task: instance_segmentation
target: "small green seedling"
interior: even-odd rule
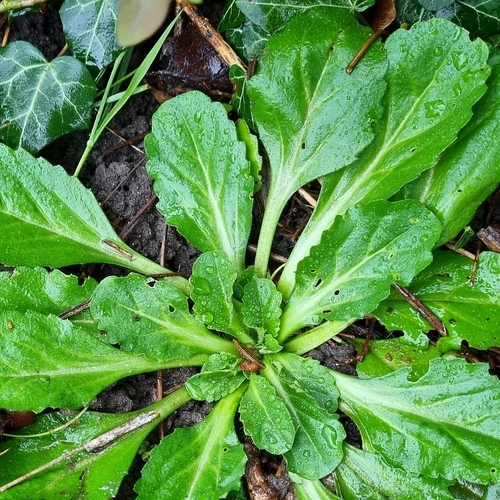
[[[500,384],[483,363],[471,364],[450,353],[465,340],[478,349],[498,345],[500,258],[487,251],[479,259],[475,286],[469,286],[467,258],[435,249],[465,226],[477,207],[499,181],[500,143],[489,140],[500,128],[499,55],[449,21],[434,19],[391,34],[385,43],[377,42],[350,75],[344,69],[370,32],[343,9],[315,8],[298,14],[268,42],[254,77],[245,82],[243,99],[269,160],[270,182],[254,267],[247,265],[246,250],[252,223],[252,206],[261,166],[257,140],[244,121],[231,122],[224,107],[198,92],[190,92],[164,103],[154,115],[152,131],[145,141],[149,169],[159,200],[158,209],[201,253],[188,280],[175,276],[158,279],[146,277],[170,272],[134,252],[118,238],[90,192],[61,169],[21,151],[0,146],[0,224],[4,227],[0,261],[7,266],[26,266],[0,274],[0,406],[15,410],[79,409],[110,384],[126,376],[166,368],[197,365],[201,370],[165,399],[136,413],[110,415],[88,412],[77,419],[47,410],[21,437],[0,444],[0,498],[112,498],[143,440],[158,422],[191,399],[216,403],[208,416],[193,427],[177,429],[152,450],[135,489],[140,499],[207,500],[242,495],[246,457],[240,437],[245,434],[262,450],[282,456],[300,499],[371,498],[413,499],[494,497],[498,492],[500,457]],[[304,355],[370,312],[405,337],[373,343],[357,378],[339,373]],[[268,262],[274,234],[283,208],[297,189],[318,177],[324,181],[316,209],[282,271],[270,280]],[[450,335],[431,347],[425,333],[430,327],[391,292],[391,283],[409,287],[431,307],[436,305]],[[44,269],[90,262],[114,263],[135,271],[129,275],[78,284],[76,277]],[[361,433],[361,449],[348,445],[338,410],[351,417]],[[63,320],[58,314],[89,300],[90,309]],[[319,480],[332,473],[334,492]]]

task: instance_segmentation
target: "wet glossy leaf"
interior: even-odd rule
[[[70,56],[58,57],[49,63],[33,45],[23,41],[13,41],[0,49],[0,73],[2,77],[0,84],[0,125],[10,124],[0,129],[0,140],[13,148],[22,147],[34,154],[58,137],[72,131],[84,129],[89,126],[96,89],[92,77],[82,63]]]
[[[500,6],[496,0],[397,0],[398,22],[413,23],[422,20],[438,17],[447,19],[464,28],[471,32],[472,37],[486,37],[498,34],[500,33]]]
[[[30,311],[24,313],[11,311],[0,313],[0,348],[2,355],[0,362],[0,382],[2,389],[0,396],[0,407],[8,408],[12,410],[31,410],[38,412],[48,407],[58,407],[75,408],[88,404],[92,397],[111,384],[126,376],[160,368],[159,364],[150,362],[107,345],[85,331],[75,327],[71,323],[52,316],[46,316]]]
[[[221,252],[208,252],[201,255],[193,266],[193,270],[190,282],[193,286],[191,297],[195,303],[194,308],[197,318],[212,329],[232,334],[239,330],[232,321],[236,320],[232,299],[233,287],[237,274],[232,264],[225,253]]]
[[[385,199],[397,192],[402,186],[436,163],[441,152],[455,140],[457,133],[470,118],[472,106],[486,90],[485,81],[489,73],[487,62],[488,49],[481,39],[471,43],[467,32],[447,21],[440,19],[416,24],[409,30],[398,30],[389,37],[384,45],[389,63],[387,76],[388,86],[384,101],[384,115],[377,124],[376,138],[353,165],[325,177],[317,207],[290,257],[281,279],[279,287],[286,299],[291,292],[294,280],[293,274],[299,261],[309,253],[311,247],[319,242],[323,231],[330,227],[335,218],[357,203],[365,204],[376,199]],[[353,73],[362,70],[358,66]]]
[[[500,460],[500,383],[497,378],[489,375],[487,364],[468,364],[465,360],[456,358],[438,358],[430,361],[428,373],[416,381],[407,380],[411,368],[404,368],[382,377],[370,379],[360,379],[333,372],[341,395],[340,408],[352,418],[361,430],[364,450],[379,453],[387,464],[393,467],[399,467],[413,475],[425,475],[453,480],[458,477],[484,484],[497,483]]]
[[[362,61],[358,71],[348,75],[345,66],[370,34],[370,30],[359,25],[350,12],[339,9],[317,8],[295,16],[287,25],[285,30],[270,39],[261,58],[255,75],[248,81],[247,91],[252,103],[252,114],[269,157],[272,175],[263,231],[273,231],[285,203],[296,190],[309,181],[339,169],[355,160],[373,138],[373,124],[382,112],[380,100],[385,89],[384,75],[386,68],[385,56],[377,44]]]
[[[117,435],[129,428],[129,432],[116,439],[108,446],[103,449],[88,451],[84,450],[1,494],[4,500],[16,499],[45,500],[52,498],[72,500],[84,494],[87,500],[107,500],[116,495],[119,486],[137,453],[139,447],[150,432],[157,426],[159,421],[189,399],[185,389],[180,389],[156,404],[137,412],[121,414],[111,414],[87,412],[76,421],[65,428],[56,432],[50,432],[74,419],[75,415],[63,415],[59,413],[50,413],[39,416],[36,423],[22,430],[19,434],[43,434],[35,438],[20,438],[0,443],[0,449],[0,486],[26,473],[84,445],[110,431]],[[150,411],[158,415],[157,419],[149,415]]]
[[[290,476],[293,482],[298,500],[342,500],[342,499],[326,488],[320,480],[315,480],[313,481],[303,478],[292,473]]]
[[[335,413],[338,407],[338,403],[339,393],[336,387],[334,378],[331,373],[331,370],[319,364],[319,362],[311,358],[302,357],[289,353],[280,353],[272,357],[273,361],[281,364],[280,377],[286,380],[290,383],[297,382],[301,388],[314,398],[320,407],[331,413]]]
[[[276,390],[265,378],[252,373],[248,387],[241,400],[239,408],[240,418],[244,426],[245,432],[252,440],[258,448],[266,450],[270,453],[278,455],[288,451],[294,443],[295,429],[292,419],[282,399],[277,395]]]
[[[208,355],[224,351],[235,352],[233,344],[209,332],[189,311],[187,297],[181,292],[169,283],[168,279],[149,284],[147,279],[139,275],[131,274],[125,278],[109,277],[100,283],[92,300],[91,313],[101,329],[107,332],[107,341],[112,344],[119,343],[121,350],[144,356],[148,359],[160,361],[178,366],[187,365],[201,365],[208,359]]]
[[[144,140],[149,160],[147,164],[148,171],[155,181],[155,190],[160,200],[157,207],[165,216],[169,224],[176,226],[189,242],[203,251],[225,251],[237,272],[243,271],[246,247],[251,221],[252,197],[254,182],[246,155],[245,145],[238,140],[234,125],[229,119],[223,106],[197,91],[193,91],[179,96],[162,104],[153,117],[153,132]]]
[[[151,36],[162,24],[165,20],[171,1],[172,0],[120,0],[119,10],[117,22],[117,37],[120,45],[125,46],[135,45]]]
[[[344,430],[338,419],[338,415],[332,414],[320,407],[313,397],[304,391],[297,382],[291,384],[284,378],[280,377],[273,367],[269,365],[262,373],[276,390],[278,395],[284,402],[295,426],[296,434],[292,449],[284,454],[288,470],[309,479],[318,479],[327,475],[338,465],[342,458],[342,442],[346,435]]]
[[[218,402],[208,417],[193,427],[178,429],[164,439],[151,453],[150,459],[144,468],[142,477],[135,486],[141,500],[147,500],[153,498],[160,500],[197,500],[201,498],[208,500],[217,500],[230,490],[237,490],[244,471],[246,456],[234,430],[234,418],[242,391],[239,390]]]
[[[117,43],[116,36],[116,20],[119,0],[65,0],[59,11],[66,40],[73,55],[89,67],[95,67],[100,70],[104,68],[114,61],[122,49]]]
[[[436,251],[433,263],[414,279],[409,287],[410,291],[442,321],[450,336],[439,340],[440,350],[459,349],[462,341],[466,340],[470,346],[479,349],[486,349],[492,346],[499,345],[500,333],[500,254],[486,251],[480,255],[473,287],[470,282],[473,262],[469,259],[453,252]],[[412,341],[418,341],[420,335],[432,329],[429,323],[403,299],[401,295],[394,291],[373,313],[390,330],[403,330]]]
[[[386,340],[380,340],[370,341],[368,353],[364,357],[363,361],[357,364],[356,369],[360,378],[370,378],[382,376],[401,368],[409,366],[411,370],[410,378],[415,379],[425,374],[428,370],[429,361],[437,357],[441,357],[441,353],[435,346],[429,345],[426,337],[424,345],[417,345],[410,342],[404,337],[399,337]],[[359,352],[362,350],[362,342],[356,343]]]
[[[274,337],[277,335],[279,329],[281,312],[281,303],[282,299],[281,294],[277,291],[274,283],[268,279],[255,277],[251,282],[246,285],[244,289],[242,314],[244,322],[247,326],[256,330],[259,336],[259,341],[262,341],[264,334],[268,333]]]
[[[136,253],[119,239],[90,190],[86,189],[77,178],[71,177],[60,167],[55,167],[41,158],[36,159],[24,150],[13,150],[0,143],[0,225],[7,236],[0,247],[0,262],[9,266],[40,266],[59,267],[82,263],[101,262],[117,264],[144,272],[163,272],[166,270]]]
[[[216,401],[236,390],[246,379],[240,368],[241,358],[227,353],[212,354],[209,359],[202,367],[201,372],[189,378],[186,383],[186,387],[193,398],[199,400],[205,400],[209,402]]]
[[[493,71],[487,81],[488,91],[473,108],[474,116],[460,132],[456,142],[443,153],[435,166],[425,172],[416,180],[403,188],[395,197],[417,199],[426,205],[438,215],[443,225],[442,234],[436,245],[443,244],[457,235],[473,217],[479,205],[496,187],[500,181],[500,144],[496,141],[491,141],[491,137],[496,137],[500,132],[500,54],[496,53],[489,61]]]
[[[384,201],[373,202],[365,207],[351,209],[342,217],[337,218],[332,227],[324,233],[320,245],[313,247],[309,256],[300,263],[297,272],[297,284],[283,312],[279,340],[283,341],[298,329],[306,325],[317,324],[324,318],[334,321],[344,320],[349,321],[362,317],[374,309],[380,301],[389,295],[391,282],[408,284],[416,274],[428,265],[432,258],[431,249],[440,232],[440,225],[435,216],[419,203],[409,200],[394,204]]]
[[[334,473],[336,481],[343,499],[348,500],[384,500],[388,498],[395,500],[419,500],[423,499],[444,500],[452,500],[456,498],[447,489],[453,481],[430,478],[422,475],[418,477],[407,472],[404,468],[392,467],[385,462],[380,455],[361,450],[344,443],[344,459]]]

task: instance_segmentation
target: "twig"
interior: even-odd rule
[[[449,336],[445,326],[442,321],[437,318],[428,308],[421,303],[419,299],[414,295],[406,288],[398,284],[394,283],[392,285],[408,302],[408,303],[422,315],[440,335],[444,337]]]
[[[137,223],[140,218],[155,204],[158,198],[154,194],[146,203],[123,228],[119,235],[121,239],[125,239],[130,233]]]
[[[65,311],[57,316],[61,319],[66,319],[80,313],[85,310],[89,308],[92,300],[88,300],[84,302],[73,307],[68,310]]]

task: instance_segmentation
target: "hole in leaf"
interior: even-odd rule
[[[393,308],[392,307],[388,307],[386,311],[387,313],[391,314],[393,312]]]
[[[410,149],[410,153],[414,153],[417,149],[418,148],[414,147]]]
[[[496,474],[497,472],[497,468],[493,467],[490,469],[490,471],[492,474]]]
[[[305,149],[306,147],[306,145],[304,141],[301,145],[302,149]]]
[[[171,305],[169,305],[168,308],[170,313],[174,313],[175,311],[175,307]]]
[[[392,259],[394,257],[394,253],[393,252],[389,253],[388,258],[388,259]]]
[[[449,324],[453,326],[457,325],[456,324],[456,320],[454,318],[450,318],[452,319],[449,319]]]
[[[322,311],[323,314],[327,314],[331,313],[331,309],[327,309]]]
[[[310,273],[313,274],[314,274],[318,271],[315,269],[310,269]]]
[[[315,284],[314,287],[316,288],[320,286],[321,285],[323,281],[322,279],[318,279]]]
[[[133,316],[132,319],[133,322],[137,322],[140,321],[140,317],[136,316]]]
[[[337,296],[340,294],[340,289],[339,291],[338,289],[334,291],[334,295]]]

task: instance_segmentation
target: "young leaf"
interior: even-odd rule
[[[86,332],[73,326],[70,322],[51,316],[46,316],[30,311],[24,313],[10,311],[0,313],[0,349],[2,353],[0,360],[0,384],[2,388],[0,395],[0,406],[14,410],[30,410],[38,412],[48,407],[58,407],[75,408],[85,405],[98,393],[109,385],[126,376],[160,368],[160,365],[132,355],[107,345]]]
[[[201,372],[189,378],[185,385],[193,399],[211,402],[216,401],[236,390],[246,379],[240,368],[241,358],[224,352],[219,354],[213,354],[203,366]]]
[[[426,337],[426,345],[417,345],[413,343],[409,343],[405,337],[387,339],[370,341],[368,353],[364,357],[363,361],[357,364],[356,368],[359,378],[370,378],[382,376],[404,367],[411,366],[411,371],[410,378],[414,380],[425,374],[428,370],[430,360],[441,356],[441,352],[434,345],[429,345]],[[362,341],[355,343],[359,352],[362,348]]]
[[[73,55],[89,67],[95,67],[100,70],[104,68],[114,61],[122,49],[116,42],[116,22],[118,7],[118,0],[65,0],[59,11],[63,27],[64,35]]]
[[[157,207],[165,216],[169,224],[176,226],[189,242],[204,252],[224,250],[238,273],[243,270],[246,247],[251,223],[252,197],[254,185],[250,164],[246,158],[246,148],[238,139],[234,125],[229,119],[223,105],[213,102],[201,92],[193,91],[179,96],[162,104],[153,117],[152,133],[144,141],[149,160],[146,166],[155,183],[155,190],[160,200]]]
[[[259,341],[262,341],[264,334],[268,333],[276,338],[279,328],[281,311],[281,295],[272,281],[268,279],[256,277],[246,285],[244,289],[242,314],[244,322],[247,326],[256,330],[259,336]]]
[[[66,275],[59,270],[55,270],[49,273],[45,268],[31,268],[19,267],[11,271],[0,272],[0,311],[16,310],[22,312],[31,310],[44,314],[52,314],[57,315],[79,304],[89,300],[97,284],[93,278],[86,278],[82,285],[78,284],[78,277],[74,275]]]
[[[256,257],[256,271],[263,278],[267,270],[267,261],[274,232],[282,210],[291,195],[304,184],[353,162],[373,138],[373,125],[382,112],[380,100],[385,89],[384,75],[386,68],[385,55],[377,46],[367,53],[356,73],[349,74],[343,69],[369,35],[371,30],[359,25],[350,12],[338,9],[316,8],[294,17],[282,32],[271,38],[261,59],[256,74],[248,81],[247,89],[252,105],[252,114],[269,157],[272,175],[267,204]]]
[[[35,159],[28,153],[21,149],[15,151],[0,143],[0,225],[4,230],[6,235],[0,248],[0,262],[7,266],[39,266],[60,267],[75,264],[97,262],[111,263],[148,273],[164,273],[165,269],[136,253],[119,239],[91,192],[83,186],[79,180],[70,176],[60,167],[54,167],[42,158]]]
[[[204,364],[210,354],[224,351],[236,354],[235,345],[213,334],[190,313],[186,296],[166,280],[159,281],[150,286],[146,278],[134,273],[124,278],[108,277],[99,284],[92,301],[91,310],[92,316],[98,323],[100,328],[107,332],[107,341],[112,344],[119,343],[121,350],[144,356],[150,360],[175,362],[176,366]]]
[[[242,329],[240,325],[232,303],[233,285],[237,276],[233,266],[224,251],[208,252],[201,255],[193,266],[193,270],[190,282],[193,286],[191,297],[195,303],[194,308],[197,318],[212,329],[235,335]]]
[[[339,492],[344,500],[384,500],[388,498],[395,500],[419,500],[423,499],[444,500],[452,500],[456,498],[447,489],[452,482],[441,478],[435,479],[421,475],[417,477],[408,472],[405,468],[391,467],[384,461],[380,455],[367,452],[346,444],[344,446],[344,459],[334,473]]]
[[[279,340],[283,341],[304,325],[318,324],[323,318],[333,321],[345,320],[349,321],[359,318],[373,310],[389,294],[391,282],[408,284],[416,274],[429,264],[432,258],[430,250],[440,233],[440,225],[435,216],[419,203],[409,200],[394,204],[384,201],[374,202],[364,207],[350,209],[343,217],[337,219],[332,227],[324,233],[320,245],[313,247],[309,256],[301,262],[297,271],[297,284],[283,312]]]
[[[331,413],[337,412],[339,395],[331,370],[319,364],[319,362],[311,358],[305,358],[289,353],[280,353],[272,356],[273,362],[281,365],[280,377],[286,380],[290,383],[297,382],[303,390],[313,397],[321,408]]]
[[[312,481],[301,477],[290,472],[290,476],[293,482],[298,500],[342,500],[342,499],[326,488],[319,479]]]
[[[435,246],[443,244],[456,236],[473,217],[479,205],[496,187],[500,181],[500,143],[490,139],[500,134],[500,53],[496,53],[489,61],[492,71],[488,80],[488,91],[473,108],[474,113],[472,118],[459,133],[457,141],[444,152],[435,166],[425,172],[416,180],[403,187],[396,197],[417,199],[430,208],[439,218],[443,225],[442,234]]]
[[[276,393],[276,389],[263,377],[252,373],[248,387],[241,400],[239,408],[240,416],[246,434],[250,436],[257,447],[275,455],[282,454],[290,449],[294,443],[295,429],[292,419],[282,399]]]
[[[456,253],[443,251],[435,251],[433,263],[416,277],[409,287],[410,291],[444,323],[449,335],[439,341],[441,350],[459,349],[462,341],[466,340],[470,346],[479,349],[486,349],[499,344],[500,333],[498,329],[500,322],[500,285],[498,278],[500,271],[500,254],[489,252],[482,253],[479,258],[473,286],[470,282],[473,261]],[[374,313],[379,320],[390,330],[403,330],[411,341],[417,342],[420,336],[433,328],[398,292],[393,291],[389,297],[381,303]]]
[[[401,29],[392,34],[384,45],[389,63],[387,76],[388,86],[384,101],[384,115],[377,125],[376,138],[353,165],[326,176],[318,203],[312,216],[285,266],[278,288],[287,299],[290,295],[294,282],[294,273],[298,264],[320,240],[322,232],[331,226],[336,217],[357,203],[365,204],[376,199],[385,199],[397,192],[402,186],[436,163],[441,152],[455,140],[457,133],[470,118],[472,106],[486,90],[485,81],[489,73],[487,62],[488,50],[482,40],[470,41],[468,33],[449,22],[441,19],[416,24],[409,31]]]
[[[34,154],[58,137],[73,131],[87,128],[90,122],[92,107],[96,92],[95,83],[85,66],[74,58],[66,56],[57,58],[50,62],[32,45],[24,41],[13,41],[0,49],[0,73],[2,77],[0,84],[0,125],[7,125],[0,129],[0,140],[13,148],[22,147]]]
[[[189,396],[183,387],[148,408],[137,412],[121,414],[108,414],[87,412],[67,427],[55,432],[52,431],[71,421],[75,416],[50,413],[39,416],[34,424],[17,433],[23,435],[41,434],[35,438],[21,437],[0,444],[0,488],[5,484],[67,454],[74,453],[79,448],[83,448],[79,453],[67,458],[2,493],[2,500],[18,499],[45,500],[52,498],[74,499],[83,496],[89,500],[106,500],[115,496],[121,481],[127,472],[142,442],[160,421],[188,400]],[[114,433],[116,437],[104,448],[92,448],[95,438],[103,440],[107,433]]]
[[[210,414],[201,422],[190,428],[177,429],[163,440],[151,453],[150,459],[144,468],[142,477],[135,486],[139,500],[148,500],[152,498],[164,500],[197,500],[201,498],[208,500],[217,500],[231,490],[237,490],[244,471],[246,456],[234,430],[234,419],[238,404],[242,394],[241,388],[218,402]]]
[[[458,477],[474,482],[485,484],[498,482],[500,458],[500,384],[497,378],[489,375],[487,364],[468,364],[465,360],[456,358],[438,358],[430,361],[428,373],[416,381],[409,381],[410,368],[404,368],[382,377],[371,379],[359,379],[333,372],[341,395],[340,408],[353,419],[361,431],[364,449],[379,453],[390,466],[399,467],[413,475],[425,475],[453,480]]]
[[[287,462],[287,469],[308,479],[318,479],[327,475],[338,465],[342,458],[342,442],[346,435],[344,430],[338,419],[338,415],[332,414],[320,407],[313,397],[303,390],[297,382],[291,384],[285,379],[280,376],[269,362],[266,369],[261,372],[276,390],[278,396],[283,400],[295,426],[296,432],[294,443],[292,448],[284,454]]]

